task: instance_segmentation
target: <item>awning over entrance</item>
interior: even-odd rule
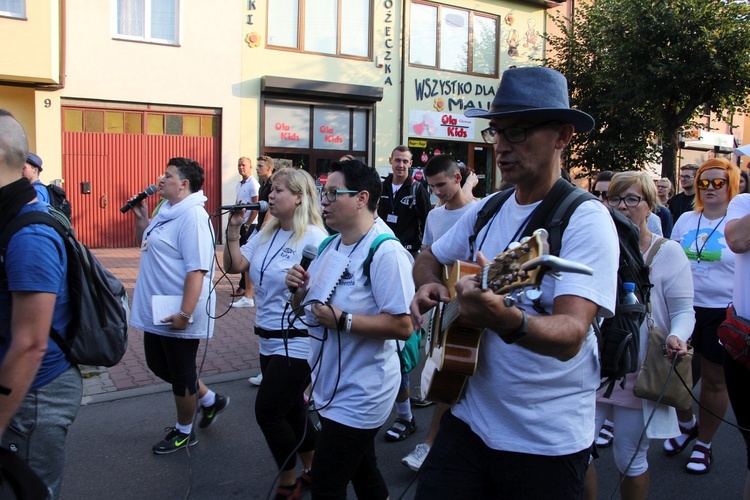
[[[680,136],[680,141],[684,142],[684,147],[692,149],[711,150],[717,147],[722,151],[729,152],[733,151],[737,144],[734,136],[730,134],[723,134],[699,130],[691,130]]]
[[[383,88],[370,86],[347,84],[272,76],[265,75],[261,79],[261,91],[265,94],[279,94],[289,98],[290,92],[297,98],[304,96],[322,98],[370,103],[378,102],[383,99]]]

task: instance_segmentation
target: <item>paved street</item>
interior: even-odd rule
[[[174,424],[174,407],[170,388],[153,377],[144,364],[140,332],[132,332],[128,353],[118,366],[108,370],[88,369],[83,406],[69,434],[63,500],[94,499],[182,499],[266,498],[273,485],[277,470],[254,417],[255,389],[245,380],[258,372],[257,340],[250,332],[255,308],[231,310],[216,323],[215,336],[209,343],[204,364],[203,379],[213,389],[232,398],[230,405],[211,429],[197,431],[199,442],[189,453],[181,452],[165,456],[154,455],[149,448],[164,435],[163,428]],[[737,430],[725,426],[721,427],[714,441],[715,464],[708,476],[692,476],[682,472],[687,455],[667,459],[661,451],[661,442],[653,443],[649,454],[651,466],[650,498],[669,499],[740,499],[745,473],[744,446]],[[420,427],[415,435],[400,443],[384,443],[382,428],[376,440],[379,464],[388,484],[392,499],[413,498],[415,475],[399,462],[426,434],[433,407],[413,411]],[[118,275],[132,291],[137,271],[138,250],[132,249],[104,249],[94,251],[105,265]],[[610,450],[604,450],[598,463],[600,499],[611,499],[617,479]],[[217,309],[229,302],[230,284],[224,280],[217,288]],[[555,498],[555,492],[550,490],[550,498]]]

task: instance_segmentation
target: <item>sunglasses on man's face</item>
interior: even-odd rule
[[[596,190],[592,190],[591,193],[598,198],[605,199],[607,198],[607,192],[606,190],[600,191]]]
[[[722,189],[726,185],[727,181],[726,179],[717,178],[712,180],[706,179],[702,179],[696,182],[696,187],[701,190],[707,190],[710,184],[717,190]]]

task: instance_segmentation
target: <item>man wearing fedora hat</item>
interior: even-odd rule
[[[43,163],[41,158],[37,155],[35,153],[29,152],[22,170],[22,176],[28,179],[37,192],[37,199],[46,203],[50,202],[49,194],[46,186],[40,181],[40,172],[43,170],[42,165]]]
[[[542,315],[536,312],[527,296],[517,295],[515,305],[488,290],[482,290],[476,277],[463,277],[455,286],[460,313],[486,329],[482,336],[475,375],[469,378],[461,398],[442,419],[440,431],[421,469],[416,498],[582,498],[585,474],[594,437],[595,395],[600,380],[596,338],[590,326],[595,316],[612,317],[615,306],[618,241],[613,221],[601,203],[581,203],[573,213],[564,232],[559,257],[590,266],[594,275],[565,273],[560,281],[546,275],[539,288]],[[543,200],[559,189],[561,154],[575,132],[589,132],[595,124],[591,115],[569,107],[566,77],[546,67],[507,69],[490,110],[468,109],[466,116],[490,119],[489,127],[482,132],[483,138],[494,145],[495,160],[504,181],[514,182],[515,191],[477,234],[473,233],[478,214],[490,197],[475,205],[446,234],[418,257],[413,271],[418,290],[411,306],[413,322],[420,325],[424,313],[439,302],[449,302],[449,291],[440,281],[441,266],[460,260],[477,260],[482,265],[517,241]],[[476,254],[472,255],[468,240],[476,235]]]

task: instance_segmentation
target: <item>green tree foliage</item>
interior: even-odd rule
[[[674,181],[680,130],[702,126],[692,120],[705,103],[728,121],[733,113],[747,111],[750,105],[750,8],[747,3],[721,0],[597,0],[591,3],[579,3],[572,20],[559,15],[551,18],[562,34],[558,36],[547,35],[549,58],[544,62],[568,77],[573,106],[588,112],[597,120],[596,129],[589,134],[575,135],[567,165],[581,168],[585,175],[602,170],[639,170],[647,163],[661,161],[662,175]]]

